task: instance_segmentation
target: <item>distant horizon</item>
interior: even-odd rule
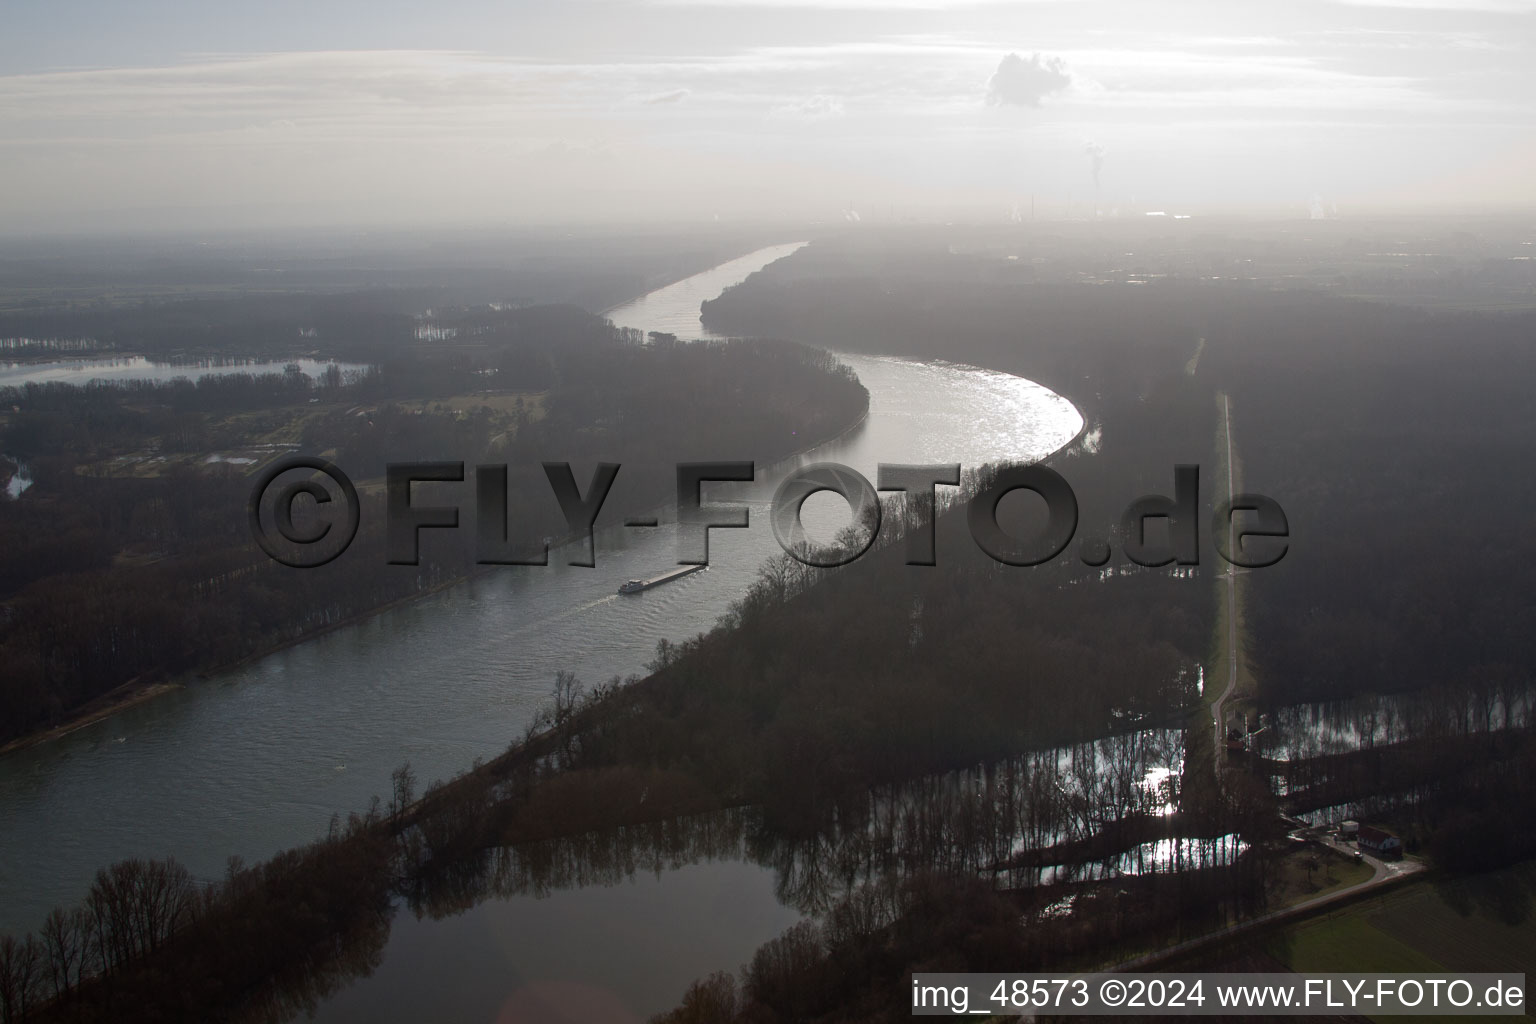
[[[1536,202],[1525,203],[1429,204],[1419,207],[1368,207],[1316,216],[1303,204],[1203,209],[1191,206],[1103,211],[1099,216],[1040,209],[1015,221],[988,208],[907,215],[860,211],[859,219],[801,216],[718,218],[659,218],[501,221],[438,219],[342,220],[208,218],[170,209],[145,211],[143,221],[128,216],[110,224],[97,220],[85,225],[28,227],[11,223],[0,224],[0,246],[26,243],[237,242],[257,241],[346,243],[374,236],[385,242],[452,236],[486,239],[523,234],[546,235],[572,231],[593,237],[807,231],[853,233],[905,228],[1026,229],[1033,227],[1153,227],[1163,223],[1171,231],[1210,227],[1257,227],[1287,224],[1369,228],[1393,223],[1490,222],[1511,230],[1521,226],[1511,219],[1532,218],[1531,230],[1536,231]]]
[[[423,225],[756,221],[981,220],[1077,215],[1117,209],[1341,216],[1409,210],[1474,211],[1536,204],[1536,4],[1527,0],[1303,0],[1267,7],[1190,2],[1151,7],[1122,0],[1041,0],[1019,4],[941,0],[615,0],[548,5],[454,0],[427,11],[382,10],[349,0],[316,9],[295,2],[207,7],[171,0],[125,8],[95,0],[12,3],[0,49],[0,156],[8,185],[0,196],[0,232],[266,227],[286,224]]]

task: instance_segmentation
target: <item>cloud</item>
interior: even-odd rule
[[[647,105],[657,105],[677,103],[690,94],[690,90],[683,88],[641,98],[640,102]]]
[[[710,6],[731,9],[745,9],[787,7],[796,8],[813,8],[825,11],[871,11],[892,12],[915,11],[939,11],[992,6],[1017,5],[1021,0],[652,0],[652,5],[662,7],[691,7]],[[1067,2],[1065,0],[1022,0],[1024,2],[1045,3]]]
[[[839,98],[825,95],[814,95],[796,101],[775,106],[771,112],[777,116],[795,117],[812,120],[817,120],[841,116],[845,113],[843,102]]]
[[[1002,59],[988,84],[987,103],[991,105],[1002,105],[1038,107],[1043,97],[1065,90],[1072,80],[1060,58],[1043,58],[1036,52],[1028,61],[1013,52]]]
[[[1536,13],[1536,0],[1334,0],[1334,2],[1350,6],[1465,12],[1471,11],[1506,14],[1527,14]]]

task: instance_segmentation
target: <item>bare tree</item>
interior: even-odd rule
[[[188,870],[173,859],[154,861],[131,859],[99,870],[86,899],[101,966],[106,973],[162,946],[193,912],[196,904],[196,892]]]
[[[391,773],[392,791],[390,806],[390,818],[397,823],[408,808],[414,803],[415,797],[416,777],[409,761],[405,761]]]
[[[89,974],[94,952],[92,937],[93,919],[84,908],[76,907],[68,911],[58,908],[53,909],[43,923],[41,934],[41,946],[46,957],[53,997],[62,1000]]]
[[[702,980],[695,981],[688,989],[679,1007],[667,1015],[657,1018],[658,1024],[715,1024],[735,1020],[741,1002],[735,977],[726,972],[717,972]]]
[[[578,705],[583,691],[583,687],[576,675],[571,672],[562,670],[557,671],[554,692],[554,725],[560,726],[568,722]]]
[[[574,673],[562,670],[557,672],[554,690],[553,724],[559,741],[560,755],[562,766],[569,766],[573,754],[574,734],[573,728],[575,713],[581,702],[584,688]]]
[[[25,1019],[33,1005],[41,999],[43,992],[44,968],[42,951],[31,935],[21,942],[8,935],[0,938],[0,1023],[11,1024]]]

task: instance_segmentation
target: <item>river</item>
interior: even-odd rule
[[[606,532],[597,538],[598,568],[508,567],[185,687],[54,740],[0,758],[0,932],[35,928],[50,907],[79,900],[98,866],[127,856],[178,857],[198,878],[219,878],[229,855],[258,859],[323,833],[333,812],[364,808],[372,796],[388,794],[390,770],[409,758],[422,781],[448,777],[503,750],[550,697],[555,671],[570,668],[589,683],[642,671],[660,639],[677,640],[707,629],[751,581],[761,560],[779,551],[765,514],[777,481],[791,464],[839,461],[874,479],[877,463],[978,463],[1040,457],[1067,444],[1084,425],[1071,403],[1029,380],[963,365],[844,355],[870,391],[869,415],[855,430],[789,463],[764,468],[754,484],[712,485],[715,500],[744,500],[752,509],[751,529],[712,532],[709,570],[637,595],[617,596],[616,583],[675,564],[673,528]],[[724,264],[608,313],[617,324],[699,337],[697,304],[799,246],[776,246]],[[740,865],[694,865],[647,882],[669,902],[688,901],[677,885],[727,886],[735,893],[772,892],[771,877],[750,881],[737,874],[767,871]],[[748,928],[702,972],[679,959],[679,976],[737,966],[736,945],[749,952],[796,915],[754,903],[762,929]],[[612,912],[649,896],[630,890],[613,896]],[[391,948],[420,938],[398,924]],[[575,949],[589,940],[575,927],[565,935]],[[622,927],[595,910],[607,927]]]
[[[141,356],[124,356],[59,360],[43,362],[0,362],[0,387],[17,387],[29,384],[61,383],[75,385],[140,381],[163,383],[179,378],[196,379],[207,376],[283,374],[291,366],[312,379],[318,379],[333,364],[344,373],[362,372],[368,368],[365,364],[343,363],[303,358],[276,361],[223,359],[171,362],[157,362]]]

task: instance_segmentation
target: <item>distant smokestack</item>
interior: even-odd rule
[[[1100,177],[1104,159],[1106,152],[1103,146],[1095,142],[1090,141],[1085,146],[1085,153],[1090,157],[1094,192],[1094,205],[1096,213],[1099,205],[1100,187]]]

